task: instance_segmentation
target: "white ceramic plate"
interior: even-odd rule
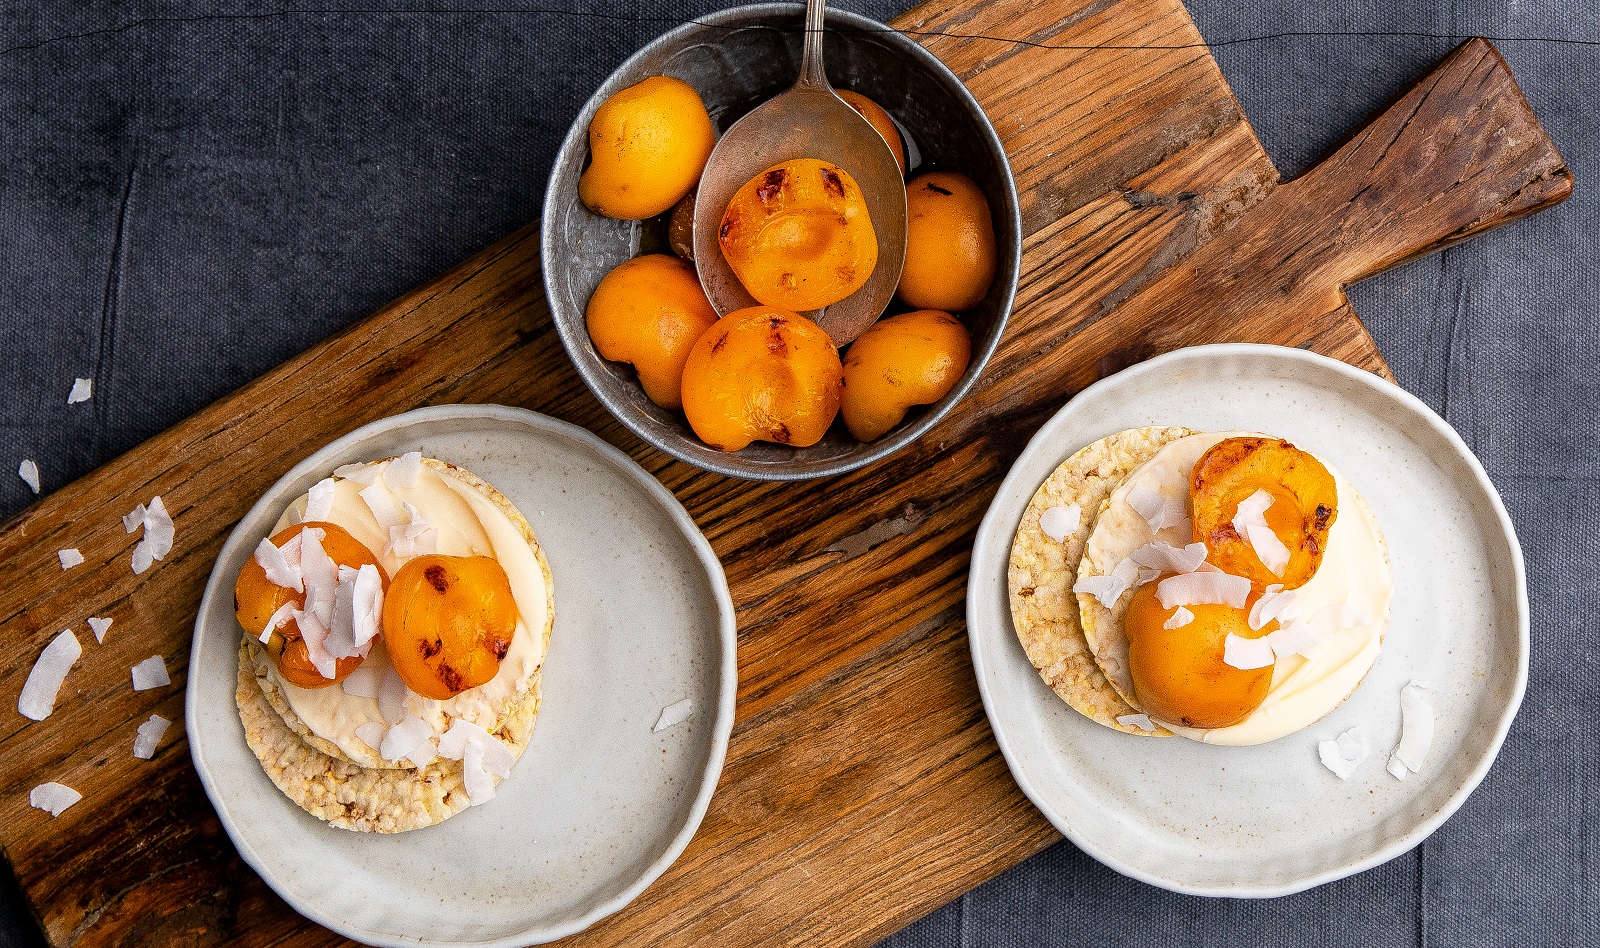
[[[1082,849],[1119,872],[1164,888],[1203,896],[1266,897],[1288,894],[1369,868],[1413,848],[1452,814],[1482,779],[1501,744],[1526,688],[1529,616],[1521,552],[1500,499],[1481,466],[1449,425],[1399,387],[1342,363],[1296,349],[1253,345],[1217,345],[1182,350],[1145,362],[1085,389],[1042,428],[1016,461],[981,525],[974,547],[968,598],[970,645],[986,711],[1015,779],[1049,820]],[[1257,430],[1281,436],[1328,459],[1365,494],[1388,540],[1396,585],[1391,624],[1379,660],[1355,694],[1329,716],[1297,734],[1257,747],[1233,748],[1121,734],[1093,723],[1056,698],[1031,666],[1015,635],[1007,599],[1007,566],[1012,538],[1031,496],[1057,465],[1084,445],[1121,429],[1176,424],[1202,430]],[[1383,767],[1399,735],[1399,690],[1412,678],[1429,681],[1438,730],[1421,772],[1398,782]],[[1372,754],[1348,782],[1339,782],[1318,760],[1316,744],[1357,724],[1367,725]]]
[[[511,946],[549,941],[578,931],[629,903],[679,856],[700,823],[720,772],[733,719],[736,671],[734,613],[722,569],[709,545],[672,495],[627,456],[582,429],[528,411],[497,406],[446,406],[421,409],[370,424],[319,450],[276,482],[241,521],[219,554],[197,618],[187,690],[188,740],[203,784],[240,853],[282,897],[304,915],[348,937],[373,945]],[[275,788],[246,744],[234,699],[239,630],[232,610],[232,585],[240,567],[286,504],[342,463],[392,456],[412,449],[456,463],[487,479],[514,503],[534,527],[554,575],[555,624],[543,676],[542,706],[529,747],[493,800],[428,828],[387,837],[336,829],[304,813]],[[688,722],[652,734],[661,709],[686,697],[695,702]]]

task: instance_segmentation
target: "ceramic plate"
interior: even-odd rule
[[[1175,891],[1214,896],[1269,897],[1297,891],[1377,865],[1416,846],[1460,806],[1488,769],[1522,700],[1528,664],[1528,614],[1521,552],[1497,492],[1458,435],[1419,400],[1379,377],[1301,350],[1253,345],[1218,345],[1180,350],[1134,367],[1085,389],[1037,433],[1003,483],[976,538],[968,597],[970,644],[986,711],[1015,779],[1049,820],[1082,849],[1123,874]],[[1284,437],[1331,461],[1369,500],[1389,544],[1396,587],[1391,622],[1379,660],[1352,697],[1323,720],[1297,733],[1259,747],[1233,748],[1127,735],[1094,724],[1056,697],[1036,673],[1018,642],[1009,613],[1006,579],[1010,545],[1033,493],[1060,462],[1088,443],[1124,428],[1176,424],[1202,430],[1258,430]],[[1412,678],[1428,682],[1438,730],[1421,772],[1399,782],[1384,770],[1399,735],[1399,690]],[[1359,723],[1366,726],[1372,753],[1346,783],[1320,765],[1315,745]]]
[[[230,836],[245,859],[300,913],[346,936],[373,945],[509,946],[548,941],[578,931],[630,902],[680,854],[700,822],[722,766],[733,717],[736,668],[733,608],[721,567],[710,547],[674,497],[628,457],[582,429],[528,411],[496,406],[447,406],[422,409],[370,424],[322,448],[275,483],[235,528],[218,557],[197,618],[187,693],[188,736],[197,771]],[[232,585],[240,567],[289,501],[340,465],[411,451],[461,464],[499,488],[530,521],[543,547],[555,581],[555,623],[543,676],[542,705],[528,749],[492,800],[432,827],[386,837],[335,829],[303,812],[274,787],[247,746],[234,699],[239,630],[232,609]],[[694,701],[690,720],[656,734],[651,731],[663,708],[685,698]]]

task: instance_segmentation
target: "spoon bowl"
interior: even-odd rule
[[[879,318],[895,294],[905,259],[907,210],[905,184],[899,164],[878,130],[833,91],[823,67],[824,0],[808,0],[803,59],[799,78],[791,89],[755,107],[722,135],[706,163],[694,205],[694,259],[701,282],[718,316],[759,304],[744,287],[723,256],[718,237],[723,216],[731,198],[743,185],[774,165],[800,158],[820,159],[840,167],[854,179],[864,196],[878,246],[877,264],[866,282],[849,296],[823,309],[802,313],[816,321],[841,348],[856,338]]]

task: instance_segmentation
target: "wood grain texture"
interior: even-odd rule
[[[1563,199],[1572,180],[1493,48],[1469,42],[1364,132],[1304,178],[1282,186],[1205,48],[1065,50],[929,35],[924,43],[960,75],[994,119],[1013,163],[1024,211],[1025,250],[1015,315],[978,389],[924,439],[883,464],[819,483],[755,484],[708,475],[646,448],[599,407],[564,357],[543,302],[535,231],[524,230],[87,477],[45,498],[0,528],[0,561],[11,567],[0,597],[0,643],[15,660],[0,675],[0,842],[52,945],[334,945],[344,941],[294,915],[237,857],[205,799],[176,726],[152,763],[130,757],[135,726],[153,712],[180,722],[191,625],[211,563],[227,532],[265,487],[318,446],[370,420],[429,403],[492,402],[524,406],[591,428],[635,457],[681,498],[723,560],[738,610],[740,702],[726,769],[702,829],[678,863],[631,907],[570,940],[575,944],[867,944],[1052,843],[1057,837],[1012,783],[983,716],[968,659],[962,611],[971,538],[998,482],[1032,433],[1079,388],[1136,360],[1183,345],[1234,339],[1302,345],[1380,373],[1388,370],[1341,290],[1349,282]],[[933,0],[896,21],[898,27],[1078,46],[1188,45],[1201,41],[1178,0],[1098,0],[1036,5],[1020,0]],[[71,626],[87,645],[50,719],[34,724],[11,712],[33,657],[58,630]],[[177,520],[177,546],[167,561],[135,578],[119,516],[159,493]],[[47,779],[78,787],[85,800],[55,820],[27,806],[28,789]],[[127,669],[151,654],[164,655],[175,684],[135,694]],[[96,646],[83,624],[90,614],[115,617],[107,643]],[[54,551],[77,546],[87,562],[63,574]]]

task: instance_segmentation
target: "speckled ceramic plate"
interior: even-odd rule
[[[1048,819],[1083,850],[1123,874],[1175,891],[1212,896],[1269,897],[1292,893],[1372,867],[1413,848],[1452,814],[1485,776],[1521,701],[1528,671],[1528,614],[1522,555],[1503,505],[1477,460],[1449,425],[1400,387],[1339,362],[1296,349],[1253,345],[1217,345],[1180,350],[1134,367],[1085,389],[1037,433],[1004,481],[975,539],[968,596],[971,650],[986,710],[1014,777]],[[1011,539],[1034,492],[1061,461],[1094,440],[1119,430],[1149,425],[1181,425],[1202,430],[1259,430],[1286,438],[1325,457],[1358,487],[1372,506],[1389,544],[1396,587],[1390,626],[1380,658],[1354,695],[1325,719],[1300,732],[1257,747],[1234,748],[1124,735],[1091,722],[1056,697],[1036,674],[1017,639],[1009,613],[1006,579]],[[1421,772],[1399,782],[1383,768],[1400,732],[1399,691],[1411,679],[1427,680],[1438,726]],[[1367,726],[1372,753],[1347,783],[1337,780],[1318,760],[1316,745],[1358,723]]]
[[[304,915],[348,937],[373,945],[507,946],[546,942],[578,931],[629,903],[679,856],[700,823],[720,772],[733,719],[736,671],[733,609],[720,563],[675,497],[628,457],[582,429],[528,411],[497,406],[444,406],[421,409],[365,426],[319,450],[272,486],[236,527],[218,557],[197,618],[187,690],[187,734],[202,783],[241,854],[281,896]],[[234,576],[285,505],[340,464],[400,454],[411,449],[456,463],[485,478],[509,498],[532,524],[549,561],[555,588],[555,624],[543,677],[543,702],[530,745],[493,800],[428,828],[387,837],[335,829],[303,812],[274,787],[247,746],[234,700],[239,630],[231,608]],[[651,731],[663,708],[685,698],[694,701],[690,719],[658,734]]]

